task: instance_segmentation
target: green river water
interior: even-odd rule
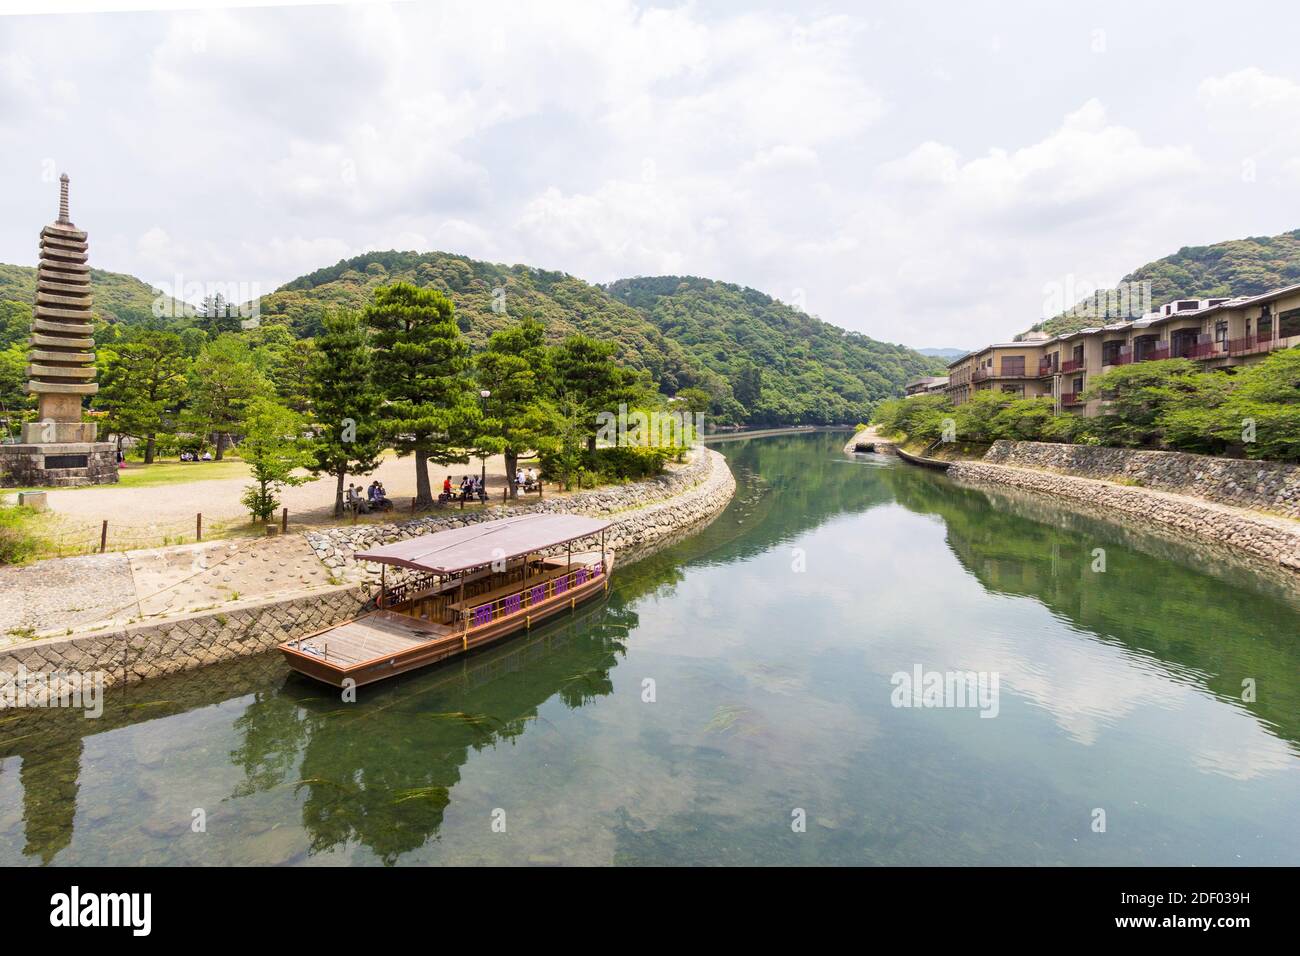
[[[967,487],[889,458],[843,455],[846,435],[820,433],[720,443],[739,482],[735,501],[699,533],[616,569],[608,598],[489,651],[368,689],[354,705],[289,672],[275,654],[109,692],[104,716],[94,721],[63,710],[0,716],[0,864],[1030,864],[1300,864],[1300,604],[1293,585],[1214,553],[1039,498]],[[899,707],[891,677],[917,669],[997,676],[996,717],[975,707]]]

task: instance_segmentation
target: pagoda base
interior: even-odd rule
[[[0,445],[0,487],[71,487],[114,483],[118,482],[117,445],[111,442],[67,442],[57,443]]]
[[[84,444],[95,443],[97,436],[97,423],[63,422],[44,420],[24,423],[22,427],[21,440],[23,444],[40,445],[70,443]]]

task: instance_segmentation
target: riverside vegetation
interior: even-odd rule
[[[957,407],[944,395],[920,395],[880,403],[871,421],[882,433],[930,443],[943,437],[946,422],[952,421],[958,441],[988,443],[1001,439],[1091,444],[1133,448],[1157,448],[1216,455],[1231,454],[1252,458],[1290,462],[1300,461],[1300,349],[1289,349],[1232,373],[1204,371],[1187,359],[1152,361],[1116,368],[1098,377],[1084,393],[1084,400],[1106,399],[1103,413],[1095,417],[1055,413],[1052,398],[1021,398],[991,390],[976,392],[969,401]]]

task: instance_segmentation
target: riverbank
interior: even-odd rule
[[[353,551],[362,547],[518,513],[565,512],[609,517],[613,525],[606,541],[616,549],[634,548],[703,527],[725,507],[733,495],[736,483],[722,455],[702,448],[687,462],[656,478],[619,487],[578,493],[520,508],[497,507],[478,513],[425,518],[387,525],[362,525],[287,536],[275,544],[316,566],[312,584],[257,597],[235,596],[201,612],[178,612],[166,604],[144,619],[122,624],[121,613],[141,613],[142,599],[124,600],[108,623],[76,626],[63,635],[31,639],[27,634],[9,635],[9,644],[0,649],[0,673],[103,672],[106,686],[134,682],[270,650],[283,641],[344,621],[365,609],[373,598],[375,575],[350,558]],[[262,542],[254,542],[234,553],[253,575],[272,575],[280,558],[256,553]],[[178,570],[193,565],[192,547],[172,550],[180,553],[173,563]],[[206,560],[196,573],[221,576],[221,570],[207,567]]]
[[[1176,530],[1194,538],[1228,546],[1293,572],[1300,572],[1300,523],[1286,518],[1269,516],[1180,494],[1111,483],[1103,480],[1064,475],[1040,470],[977,461],[952,463],[948,470],[949,477],[964,483],[1005,485],[1084,503],[1127,518]]]
[[[964,454],[937,456],[948,462],[948,477],[971,485],[997,485],[1067,499],[1127,520],[1134,519],[1236,551],[1291,572],[1300,572],[1300,504],[1300,469],[1290,465],[1176,453],[1075,445],[999,440],[976,457]],[[851,454],[863,443],[881,444],[874,427],[855,434],[844,450]]]

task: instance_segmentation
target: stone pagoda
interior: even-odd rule
[[[87,234],[77,229],[69,219],[68,175],[60,176],[60,200],[58,220],[42,229],[29,357],[27,393],[38,395],[38,421],[23,424],[21,444],[0,445],[0,486],[69,486],[117,482],[116,445],[97,441],[97,424],[82,422],[82,397],[97,393],[87,240]]]

